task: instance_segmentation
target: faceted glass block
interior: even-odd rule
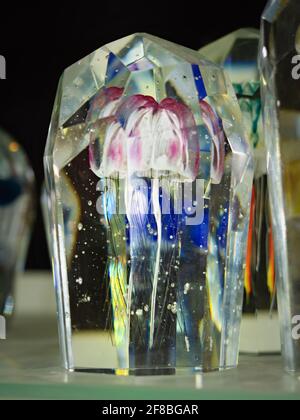
[[[224,67],[233,84],[242,112],[244,124],[253,149],[255,173],[252,196],[246,267],[245,280],[245,291],[244,312],[248,314],[257,314],[257,311],[269,311],[274,308],[276,294],[275,283],[274,250],[272,229],[270,219],[267,179],[267,165],[265,143],[263,131],[261,98],[260,91],[260,78],[258,64],[258,56],[260,35],[257,29],[240,29],[202,48],[199,53]],[[245,322],[251,322],[247,315]]]
[[[50,225],[61,338],[65,366],[69,369],[130,374],[174,373],[177,368],[193,368],[206,371],[230,368],[237,365],[240,324],[242,309],[244,269],[253,173],[252,155],[244,136],[240,110],[231,85],[221,68],[206,61],[198,53],[149,35],[135,34],[105,46],[66,70],[61,79],[55,104],[45,155],[47,190],[50,203]]]
[[[17,142],[6,133],[0,130],[0,239],[0,315],[9,316],[12,314],[14,306],[13,290],[15,277],[24,268],[35,211],[34,204],[34,175],[23,150]]]
[[[269,1],[262,18],[260,61],[262,77],[263,100],[265,133],[268,156],[269,183],[273,222],[277,272],[278,292],[278,302],[281,325],[282,344],[286,370],[293,371],[300,369],[300,340],[299,327],[300,305],[300,262],[298,251],[300,244],[300,207],[299,203],[300,179],[300,149],[299,145],[300,135],[299,127],[300,117],[299,61],[300,45],[299,41],[300,27],[300,7],[298,0],[286,1],[276,1]]]

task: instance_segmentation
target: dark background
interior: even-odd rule
[[[144,0],[134,4],[128,0],[121,2],[108,0],[94,2],[75,2],[57,5],[50,2],[15,5],[9,10],[1,11],[0,20],[0,55],[5,56],[7,63],[7,80],[0,80],[0,126],[14,135],[26,150],[35,172],[37,180],[37,194],[39,195],[43,177],[43,165],[42,160],[53,103],[59,78],[63,70],[67,67],[103,45],[109,42],[135,32],[147,32],[197,50],[204,45],[241,27],[259,27],[260,17],[267,0],[237,1],[230,0],[194,1],[159,1]],[[36,222],[28,259],[28,268],[40,269],[49,268],[49,263],[41,214],[39,210]]]

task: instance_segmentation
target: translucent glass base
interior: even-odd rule
[[[179,376],[185,376],[190,374],[194,374],[196,375],[200,374],[204,374],[216,372],[222,372],[234,369],[238,366],[236,364],[235,366],[206,370],[200,367],[190,368],[172,368],[142,369],[126,369],[122,370],[116,369],[82,369],[78,368],[74,370],[70,370],[70,372],[82,373],[103,375],[107,375],[124,376],[124,377],[131,376],[170,376],[174,375]]]

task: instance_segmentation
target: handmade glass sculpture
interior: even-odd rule
[[[19,144],[7,134],[1,130],[0,133],[0,239],[0,315],[10,316],[13,312],[14,306],[13,290],[15,277],[24,268],[34,215],[34,176],[32,170],[24,153]]]
[[[206,371],[230,368],[237,366],[240,323],[242,310],[243,284],[253,170],[251,152],[244,138],[240,110],[231,85],[220,68],[199,57],[198,53],[149,35],[136,34],[107,45],[66,70],[61,79],[53,114],[45,156],[47,188],[51,204],[51,234],[54,241],[54,270],[62,345],[65,365],[69,369],[111,372],[119,374],[173,373],[176,368],[194,368]]]
[[[300,149],[299,145],[300,135],[299,127],[300,119],[300,68],[299,64],[300,42],[300,9],[298,0],[284,1],[275,0],[269,2],[262,17],[261,47],[261,64],[265,133],[268,156],[268,162],[270,197],[274,230],[278,291],[278,302],[280,317],[283,353],[287,370],[291,371],[300,370],[300,330],[299,326],[300,302],[300,259],[298,253],[300,242]]]
[[[245,316],[244,323],[256,331],[256,340],[247,340],[247,344],[242,344],[242,349],[248,352],[253,351],[258,353],[263,351],[272,352],[278,350],[277,319],[273,310],[276,305],[276,297],[273,237],[270,216],[267,181],[267,163],[262,118],[262,110],[260,90],[260,77],[257,60],[258,56],[260,34],[258,30],[246,28],[238,30],[200,49],[200,53],[214,62],[223,66],[233,84],[242,112],[245,127],[254,152],[255,177],[253,186],[245,277],[245,291],[244,310]],[[259,331],[263,331],[264,323],[274,323],[273,327],[275,336],[274,340],[269,336],[266,343],[264,332],[260,337]],[[255,315],[255,320],[251,315]]]

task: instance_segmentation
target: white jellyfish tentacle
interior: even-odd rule
[[[149,343],[150,349],[153,348],[154,343],[155,327],[156,304],[158,285],[160,269],[161,252],[162,242],[162,221],[160,203],[159,199],[160,195],[160,181],[157,175],[152,182],[152,203],[153,213],[156,221],[157,229],[157,250],[154,273],[152,291],[151,306],[150,329],[150,338]]]

